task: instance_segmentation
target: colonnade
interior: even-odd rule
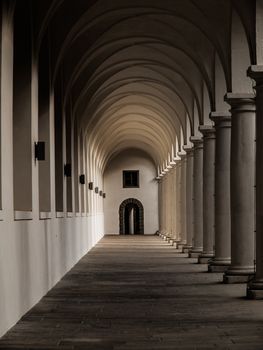
[[[185,147],[177,154],[178,158],[175,162],[171,162],[171,168],[161,173],[158,178],[162,195],[160,202],[161,208],[165,203],[170,203],[168,211],[160,216],[160,235],[169,240],[184,252],[189,252],[189,257],[197,257],[199,263],[207,263],[209,272],[223,272],[223,283],[247,283],[247,297],[252,298],[263,298],[263,164],[263,124],[261,116],[263,112],[263,67],[252,66],[247,73],[256,81],[256,97],[252,94],[239,94],[227,93],[224,100],[230,105],[229,112],[214,111],[209,114],[214,125],[200,125],[199,130],[202,136],[191,136],[190,141],[191,147]],[[174,183],[173,191],[169,191],[169,181]],[[172,216],[172,226],[167,230],[168,222]]]

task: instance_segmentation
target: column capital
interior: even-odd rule
[[[215,130],[214,126],[210,125],[203,125],[199,126],[199,131],[202,133],[204,138],[209,139],[215,139]]]
[[[179,167],[180,166],[181,166],[182,161],[183,160],[179,159],[175,162],[175,164],[173,168],[175,169]]]
[[[249,67],[247,71],[247,76],[256,81],[256,87],[254,88],[258,89],[263,88],[263,65],[253,65]]]
[[[177,154],[172,160],[170,163],[171,167],[173,168],[177,165],[180,160],[180,159]]]
[[[189,155],[193,155],[193,147],[189,146],[183,146],[183,150],[186,152],[187,156]]]
[[[202,149],[203,147],[203,139],[197,136],[192,136],[191,135],[190,140],[194,145],[194,149]]]
[[[255,103],[255,94],[253,93],[234,93],[230,92],[232,93],[227,93],[224,98],[225,102],[227,102],[231,107],[231,112],[235,112],[235,110],[238,110],[240,114],[240,112],[249,112],[254,111],[256,110]]]
[[[215,112],[211,112],[209,116],[211,120],[213,120],[215,124],[215,128],[219,128],[217,127],[224,128],[230,128],[231,126],[231,114],[230,112],[226,112],[214,111]]]
[[[169,164],[173,170],[174,166],[175,168],[176,163],[175,159],[174,161],[173,159]]]
[[[182,160],[184,160],[186,158],[187,154],[188,153],[182,153],[184,152],[180,151],[177,153],[178,155],[181,159]]]

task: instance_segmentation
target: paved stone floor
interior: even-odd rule
[[[21,321],[0,340],[0,349],[54,349],[67,350],[72,349],[123,350],[210,349],[263,349],[263,302],[245,300],[245,285],[221,285],[222,273],[206,273],[207,265],[198,265],[195,259],[190,259],[180,253],[156,236],[107,236],[89,253],[30,311],[23,317]]]

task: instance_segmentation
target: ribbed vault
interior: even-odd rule
[[[182,147],[189,144],[189,136],[199,136],[198,126],[211,123],[209,112],[217,110],[223,111],[228,109],[222,96],[236,85],[231,53],[233,42],[232,27],[235,22],[235,27],[244,37],[243,46],[239,51],[253,63],[255,55],[255,48],[251,39],[253,35],[251,28],[253,13],[245,1],[190,0],[184,1],[159,0],[92,1],[78,0],[78,5],[73,10],[71,1],[67,0],[50,1],[36,10],[41,19],[37,36],[40,58],[43,53],[46,41],[52,46],[50,62],[54,88],[59,92],[63,107],[62,113],[66,114],[75,128],[83,133],[88,156],[102,171],[113,155],[128,147],[138,147],[151,154],[157,166],[164,168]],[[63,18],[63,25],[57,25]]]

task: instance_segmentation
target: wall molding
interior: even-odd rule
[[[23,220],[33,220],[33,212],[31,211],[14,211],[14,220],[18,221]]]
[[[39,215],[39,219],[42,220],[51,219],[52,217],[52,213],[50,212],[40,212]]]

